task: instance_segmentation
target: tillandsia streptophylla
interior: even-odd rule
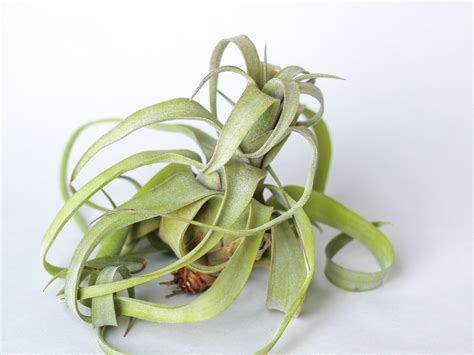
[[[219,41],[212,54],[209,72],[196,91],[209,82],[210,111],[191,98],[176,98],[144,108],[123,119],[106,119],[89,122],[78,128],[69,140],[62,158],[60,187],[65,202],[44,236],[41,252],[45,269],[56,279],[63,278],[66,284],[60,294],[71,311],[98,330],[99,346],[107,353],[117,351],[105,341],[105,329],[117,325],[117,316],[129,317],[128,331],[136,318],[161,323],[195,322],[211,318],[223,312],[241,292],[254,266],[261,265],[269,269],[266,307],[284,312],[283,320],[273,339],[260,349],[258,353],[267,353],[273,348],[292,318],[299,313],[314,272],[313,225],[326,224],[341,231],[326,247],[326,276],[335,286],[352,291],[364,291],[378,287],[394,260],[394,251],[390,242],[379,229],[381,223],[370,223],[324,193],[330,163],[331,147],[328,131],[323,119],[324,99],[315,81],[322,78],[341,79],[336,76],[309,72],[298,66],[279,67],[267,63],[266,52],[262,62],[254,45],[247,36],[239,36]],[[109,167],[76,191],[71,184],[92,157],[108,146],[144,127],[162,131],[182,133],[195,141],[202,151],[203,160],[199,154],[189,150],[159,150],[138,152]],[[283,186],[271,165],[291,134],[306,141],[312,152],[305,186]],[[168,274],[173,274],[174,293],[199,294],[196,298],[180,306],[169,306],[136,298],[135,288]],[[83,233],[67,267],[56,266],[47,261],[48,252],[66,223],[74,217]],[[361,272],[348,269],[334,262],[332,257],[355,238],[373,254],[380,266],[379,272]],[[68,180],[67,169],[70,152],[79,134],[90,126],[109,122],[118,123],[89,147],[79,160]],[[108,194],[110,209],[92,202],[91,198],[113,180],[121,178],[136,186],[136,193],[126,202],[117,207]],[[232,72],[244,78],[248,84],[235,103],[218,89],[218,75],[224,72]],[[165,267],[143,273],[146,262],[143,252],[136,251],[137,244],[145,244],[156,253],[171,251],[177,259]],[[245,60],[246,70],[233,66],[220,66],[222,56],[229,43],[236,45]],[[133,169],[156,163],[167,164],[143,185],[126,174]],[[224,124],[218,119],[216,102],[219,94],[234,106]],[[85,204],[104,212],[94,223],[86,223],[77,210]],[[216,138],[190,125],[164,123],[173,120],[202,121],[216,131]],[[320,108],[315,112],[299,102],[302,94],[314,98]],[[265,189],[272,195],[264,199]],[[89,309],[86,315],[79,304]],[[117,294],[126,289],[128,296]]]

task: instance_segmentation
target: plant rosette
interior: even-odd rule
[[[57,279],[64,279],[64,287],[59,294],[73,313],[97,329],[99,346],[105,353],[121,353],[105,341],[105,329],[118,326],[118,316],[128,317],[127,333],[136,319],[162,323],[195,322],[211,318],[226,310],[239,294],[256,265],[268,268],[267,307],[283,312],[283,320],[275,336],[257,352],[266,354],[274,347],[292,318],[299,314],[314,273],[313,226],[324,224],[342,231],[327,244],[325,275],[335,285],[348,291],[364,291],[378,287],[394,261],[394,250],[389,240],[379,229],[382,223],[371,223],[338,202],[324,194],[331,158],[331,145],[328,129],[323,119],[324,98],[315,81],[325,78],[342,79],[333,75],[309,72],[298,66],[280,67],[267,63],[266,51],[262,62],[250,38],[243,35],[219,41],[212,54],[209,73],[198,86],[196,92],[209,82],[209,110],[191,98],[177,98],[146,107],[123,119],[102,119],[86,123],[77,129],[70,138],[62,157],[60,187],[65,202],[51,223],[42,242],[41,251],[44,268],[54,277],[48,284]],[[186,149],[145,151],[134,154],[109,167],[76,190],[72,184],[89,161],[106,147],[145,127],[159,131],[181,133],[195,141],[201,150],[201,154]],[[283,186],[271,165],[291,134],[305,141],[311,150],[305,186]],[[69,219],[74,219],[84,233],[65,268],[48,262],[48,252]],[[362,272],[349,269],[334,262],[333,257],[355,238],[375,256],[381,269],[377,272]],[[156,303],[136,298],[135,288],[170,274],[173,279],[160,287],[171,287],[171,295],[181,293],[196,294],[189,303],[177,306]],[[114,127],[92,144],[81,157],[68,177],[69,156],[79,135],[88,127],[106,123],[116,123]],[[218,76],[229,71],[248,83],[241,95],[235,102],[218,89]],[[136,192],[127,202],[117,206],[104,189],[114,179],[122,179],[136,187]],[[244,58],[246,69],[220,64],[224,51],[230,43],[238,47]],[[166,164],[143,185],[126,174],[132,170],[152,164]],[[147,258],[171,253],[177,260],[161,268],[145,272]],[[222,96],[233,108],[224,124],[217,117],[217,96]],[[88,224],[78,212],[85,205],[103,212],[98,219]],[[216,138],[191,125],[170,123],[177,120],[205,123],[216,132]],[[99,205],[90,200],[101,190],[108,199],[111,207]],[[304,94],[316,101],[319,110],[313,111],[299,101]],[[271,197],[263,198],[266,190]]]

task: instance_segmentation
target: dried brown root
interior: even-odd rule
[[[172,291],[172,293],[166,296],[168,298],[178,294],[198,294],[203,292],[209,288],[213,283],[217,277],[211,275],[191,270],[187,268],[182,268],[172,273],[173,277],[173,280],[167,282],[163,282],[160,284],[171,285],[176,285],[176,289]]]

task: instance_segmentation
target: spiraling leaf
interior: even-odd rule
[[[385,235],[374,225],[336,201],[321,193],[313,191],[304,209],[308,215],[312,222],[317,222],[328,225],[343,232],[345,236],[339,235],[329,243],[326,252],[328,256],[328,262],[326,268],[326,274],[329,280],[337,286],[346,289],[354,291],[362,291],[371,289],[380,285],[386,272],[390,269],[395,259],[395,253],[392,245]],[[362,243],[374,256],[377,260],[381,268],[381,272],[377,273],[364,273],[356,272],[337,266],[331,259],[351,238],[355,239]],[[298,198],[302,193],[302,189],[297,186],[289,186],[284,189],[294,198]]]
[[[383,268],[381,271],[375,272],[365,272],[350,270],[336,263],[331,259],[346,245],[353,241],[352,237],[344,233],[341,233],[335,237],[327,244],[325,252],[326,254],[326,264],[325,273],[329,280],[337,286],[349,291],[367,291],[378,287],[382,284],[387,268]],[[376,227],[380,227],[382,223],[371,223]]]

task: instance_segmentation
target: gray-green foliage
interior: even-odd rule
[[[286,314],[275,336],[258,353],[268,353],[280,337],[290,321],[301,309],[314,272],[313,225],[325,224],[342,231],[326,247],[327,262],[325,272],[329,280],[337,286],[350,291],[363,291],[378,287],[394,260],[394,250],[377,223],[371,223],[324,194],[331,157],[331,145],[327,127],[323,119],[324,99],[315,81],[320,78],[341,79],[336,76],[309,72],[298,66],[278,67],[261,60],[253,43],[244,35],[218,42],[211,59],[210,72],[197,88],[209,81],[210,111],[192,99],[184,98],[173,99],[141,109],[123,120],[115,118],[93,121],[80,127],[69,140],[62,159],[60,187],[65,203],[52,222],[44,237],[41,250],[44,267],[55,279],[65,278],[64,290],[60,294],[72,312],[97,329],[100,347],[107,353],[121,353],[105,342],[105,327],[117,326],[117,316],[130,317],[129,329],[136,318],[160,323],[195,322],[211,318],[224,311],[240,293],[254,267],[264,233],[271,232],[272,246],[257,263],[270,267],[267,306]],[[198,153],[187,150],[146,151],[137,153],[109,167],[78,189],[74,189],[72,183],[90,159],[106,147],[144,127],[161,131],[182,133],[195,141],[202,150],[203,161]],[[210,288],[187,304],[176,307],[135,298],[135,288],[184,267],[218,276]],[[307,159],[309,170],[305,187],[282,186],[271,164],[292,133],[307,141],[313,153]],[[355,238],[375,256],[381,268],[380,272],[363,272],[346,269],[332,260],[335,254]],[[73,217],[84,233],[67,266],[61,267],[48,262],[48,252],[65,225]],[[82,155],[68,180],[67,173],[70,152],[79,134],[88,127],[104,123],[118,123],[98,140]],[[118,207],[107,193],[111,208],[92,203],[91,198],[113,180],[119,178],[132,183],[138,191],[126,202]],[[148,243],[157,252],[172,251],[177,260],[160,269],[141,273],[146,263],[146,258],[135,250],[138,243]],[[219,74],[226,71],[242,75],[247,81],[247,87],[235,102],[217,88]],[[220,66],[222,56],[229,42],[236,45],[244,57],[246,70],[231,66]],[[126,175],[130,170],[156,163],[168,164],[143,185]],[[217,117],[217,99],[219,93],[234,108],[224,124]],[[105,213],[92,224],[85,223],[78,210],[85,204]],[[200,121],[207,124],[217,132],[217,139],[190,125],[165,123],[174,120]],[[318,101],[319,109],[316,113],[300,103],[301,95],[308,95]],[[264,189],[272,195],[267,201],[263,197]],[[202,256],[207,256],[210,263],[202,263]],[[269,175],[274,179],[274,185],[268,181]],[[117,292],[128,290],[127,296]]]

